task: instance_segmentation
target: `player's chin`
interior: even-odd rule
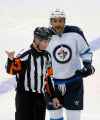
[[[63,31],[63,30],[64,29],[60,28],[55,30],[59,33]]]

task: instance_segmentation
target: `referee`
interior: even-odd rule
[[[51,59],[50,55],[45,49],[47,48],[49,41],[50,35],[48,29],[44,27],[37,27],[34,32],[34,38],[33,42],[27,50],[23,51],[20,53],[15,57],[14,56],[14,52],[5,51],[8,56],[7,65],[7,73],[9,74],[16,75],[16,79],[17,83],[16,92],[15,103],[16,109],[15,116],[15,120],[45,120],[46,102],[44,93],[45,93],[49,94],[52,99],[54,107],[55,106],[59,104],[59,103],[58,99],[55,97],[55,93],[54,91],[51,77],[53,73]]]

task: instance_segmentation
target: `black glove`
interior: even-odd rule
[[[84,62],[83,63],[84,66],[83,69],[79,70],[76,71],[76,75],[79,76],[84,77],[88,77],[88,76],[93,74],[95,72],[95,68],[90,64],[92,63]]]

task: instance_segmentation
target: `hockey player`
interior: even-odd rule
[[[44,95],[45,89],[45,84],[49,87],[48,92],[46,89],[46,93],[49,94],[49,95],[53,102],[53,105],[56,106],[56,104],[59,104],[59,102],[57,98],[55,97],[55,93],[53,88],[52,81],[51,77],[53,73],[51,63],[51,58],[49,53],[45,50],[47,47],[50,39],[49,32],[48,28],[43,27],[39,27],[35,29],[34,34],[34,38],[33,42],[29,48],[16,56],[15,58],[14,56],[14,52],[12,52],[6,51],[6,52],[8,56],[7,69],[7,73],[14,75],[16,75],[17,85],[16,91],[15,106],[16,104],[15,120],[45,120],[45,117],[46,103]]]
[[[85,37],[84,36],[83,32],[78,27],[74,26],[65,25],[66,21],[65,13],[64,12],[59,10],[56,10],[52,12],[50,18],[50,22],[51,26],[50,29],[52,36],[51,40],[48,47],[48,51],[50,52],[52,59],[52,64],[54,72],[53,77],[56,93],[59,95],[59,99],[62,106],[57,105],[59,106],[56,109],[52,106],[50,98],[48,101],[48,108],[50,116],[50,120],[64,120],[63,115],[63,109],[61,108],[65,108],[67,113],[67,120],[80,120],[80,114],[82,109],[83,111],[83,97],[84,93],[83,86],[83,78],[88,76],[94,73],[94,68],[92,65],[92,53]]]

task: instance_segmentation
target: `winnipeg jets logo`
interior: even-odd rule
[[[63,48],[61,48],[61,49],[58,53],[59,57],[64,60],[67,54],[66,50],[65,52]]]
[[[70,60],[72,56],[72,51],[70,47],[66,45],[61,45],[57,46],[54,50],[53,54],[55,59],[56,59],[56,61],[63,64],[70,61]]]

